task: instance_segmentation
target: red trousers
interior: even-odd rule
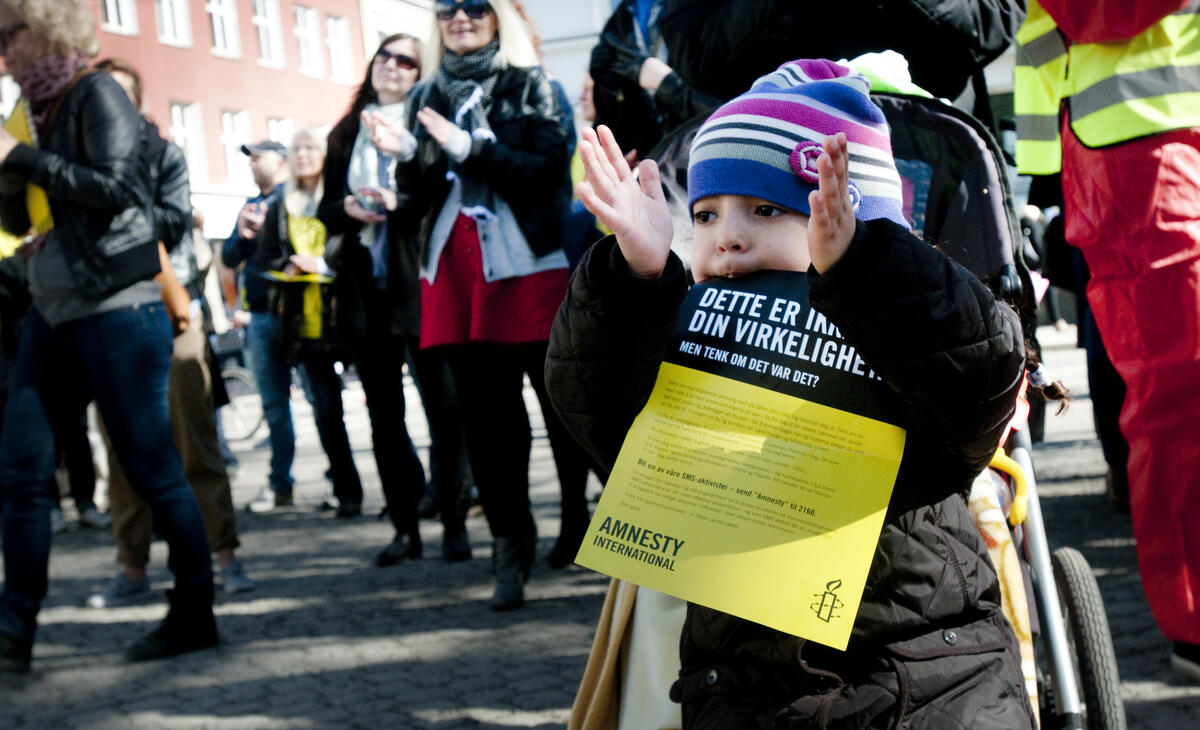
[[[1154,617],[1168,639],[1200,644],[1200,301],[1200,129],[1177,130],[1101,149],[1085,148],[1063,124],[1063,180],[1067,240],[1082,250],[1092,273],[1087,295],[1109,356],[1128,387],[1119,425],[1131,446],[1128,467],[1133,525],[1143,586]]]

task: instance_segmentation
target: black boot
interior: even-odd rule
[[[445,562],[450,563],[468,561],[473,557],[466,528],[460,525],[456,527],[446,525],[443,532],[442,555]]]
[[[125,654],[128,661],[137,662],[176,656],[184,653],[212,647],[218,643],[218,636],[212,609],[212,590],[210,582],[206,601],[202,591],[185,596],[177,589],[167,591],[169,602],[168,614],[156,629],[127,647]]]
[[[520,538],[498,537],[493,540],[493,568],[496,578],[495,591],[490,603],[491,610],[500,611],[514,610],[524,605],[523,584],[528,571],[522,571],[522,547]]]
[[[32,642],[25,641],[0,633],[0,673],[29,673],[31,664]]]
[[[378,567],[387,567],[401,562],[420,559],[422,555],[422,544],[419,532],[409,534],[397,533],[392,542],[377,554],[375,562]]]

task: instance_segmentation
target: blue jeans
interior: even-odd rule
[[[247,327],[246,347],[247,360],[261,398],[264,416],[268,426],[271,451],[269,484],[278,496],[291,496],[293,487],[292,467],[295,453],[295,435],[290,404],[291,370],[284,357],[280,335],[280,328],[275,317],[265,312],[254,312]]]
[[[2,522],[6,582],[0,597],[0,631],[12,637],[32,641],[37,614],[46,592],[50,542],[50,522],[58,442],[78,420],[88,402],[94,399],[111,437],[113,447],[136,493],[151,507],[155,523],[162,530],[170,547],[168,565],[174,575],[177,597],[184,602],[212,604],[212,569],[202,515],[184,475],[173,441],[167,406],[167,377],[173,337],[163,305],[155,304],[102,313],[52,328],[36,310],[30,309],[24,320],[14,377],[5,410],[0,448],[0,490],[4,494]]]

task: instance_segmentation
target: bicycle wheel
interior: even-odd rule
[[[225,437],[229,440],[237,440],[248,439],[256,433],[264,421],[264,417],[261,400],[251,374],[244,368],[234,366],[225,368],[221,373],[230,402],[219,410]]]
[[[1063,618],[1083,700],[1086,726],[1089,730],[1126,730],[1126,721],[1113,645],[1102,597],[1090,566],[1080,552],[1072,548],[1060,548],[1051,555],[1051,562],[1062,608]]]

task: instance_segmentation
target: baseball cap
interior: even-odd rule
[[[250,156],[260,154],[267,152],[276,152],[286,159],[287,155],[287,148],[280,142],[268,139],[252,144],[243,144],[240,149],[243,154]]]

